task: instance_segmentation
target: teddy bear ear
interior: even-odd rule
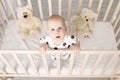
[[[82,11],[82,13],[84,13],[88,11],[87,7],[86,9],[85,7]]]
[[[93,15],[93,21],[96,21],[97,15],[95,12]]]
[[[94,13],[94,17],[98,16],[97,15],[97,13]]]
[[[94,19],[98,18],[97,17],[97,13],[94,13]]]
[[[74,15],[76,16],[73,16],[70,20],[71,23],[79,19],[80,17],[78,15]]]
[[[25,7],[28,9],[32,11],[32,9],[28,3]]]

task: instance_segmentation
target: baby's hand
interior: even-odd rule
[[[44,53],[48,50],[52,50],[45,44],[42,44],[39,49],[40,53]]]
[[[40,47],[39,49],[40,53],[45,53],[46,52],[46,48],[44,47]]]
[[[74,52],[75,53],[79,53],[80,51],[80,47],[77,46],[73,46],[72,48]]]
[[[44,44],[42,44],[39,49],[40,53],[45,53],[46,51],[46,45]]]

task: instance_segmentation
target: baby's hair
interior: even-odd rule
[[[48,24],[51,20],[52,21],[60,20],[62,22],[63,26],[65,26],[66,29],[65,19],[61,16],[59,15],[53,15],[49,17],[48,20]]]

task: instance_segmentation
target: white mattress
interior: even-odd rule
[[[93,37],[92,37],[88,39],[80,38],[80,45],[81,49],[86,50],[90,49],[95,50],[101,50],[105,49],[112,50],[116,50],[117,48],[117,47],[113,30],[112,25],[108,22],[97,22],[95,25],[94,30]],[[25,41],[21,40],[15,29],[15,22],[16,21],[12,20],[11,21],[10,20],[6,29],[4,38],[3,42],[3,46],[2,44],[1,49],[38,49],[39,47],[39,38],[31,39],[29,39]],[[81,68],[84,55],[77,55],[74,61],[73,72],[71,73],[75,75],[78,74]],[[41,56],[36,54],[37,55],[33,55],[33,60],[34,58],[35,64],[40,74],[46,74],[44,67],[44,66],[41,60]],[[33,69],[29,63],[28,59],[26,55],[19,55],[19,58],[22,63],[27,70],[29,74],[33,74],[35,73]],[[82,73],[86,75],[91,73],[90,72],[92,68],[93,63],[95,62],[98,56],[99,55],[91,55],[86,66],[85,70]],[[4,53],[4,55],[8,60],[11,64],[13,68],[17,70],[18,73],[23,73],[23,70],[19,67],[17,67],[18,65],[14,59],[13,60],[12,55],[5,55]],[[108,61],[111,57],[113,55],[105,55],[108,57],[104,57],[103,61],[101,63],[97,69],[96,68],[95,74],[100,74],[102,70]],[[67,74],[68,72],[69,63],[69,59],[65,61],[62,61],[61,64],[62,69],[61,73],[63,74]],[[116,58],[113,65],[108,69],[106,73],[110,74],[114,68],[118,65],[118,57],[116,57]],[[0,68],[4,68],[8,73],[12,73],[11,69],[8,67],[4,67],[6,66],[0,58]],[[42,28],[42,32],[41,36],[43,36],[47,35],[46,23],[47,22],[43,21]],[[51,67],[50,72],[50,74],[57,74],[57,69],[52,67]],[[70,29],[68,26],[68,32],[69,34]],[[69,25],[68,23],[67,25]]]
[[[114,34],[113,28],[111,24],[109,23],[111,22],[96,22],[94,28],[93,32],[93,36],[91,38],[87,38],[86,40],[86,38],[82,38],[80,39],[81,49],[93,49],[100,50],[105,49],[106,51],[106,49],[110,50],[108,49],[114,50],[112,49],[117,49],[117,46]]]
[[[93,33],[93,36],[90,38],[80,38],[80,46],[82,50],[85,49],[96,50],[109,49],[117,49],[116,41],[115,38],[113,29],[112,25],[108,22],[96,22],[95,25]],[[10,20],[12,21],[9,21],[6,29],[3,41],[3,44],[1,45],[1,49],[38,49],[39,47],[39,37],[37,38],[33,38],[35,39],[30,38],[25,41],[24,41],[21,39],[16,31],[15,20]],[[39,36],[43,36],[47,35],[47,32],[46,23],[44,20],[42,23],[42,34]],[[68,30],[67,34],[68,33],[70,32],[69,23],[66,22],[68,26]]]

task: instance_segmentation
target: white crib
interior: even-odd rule
[[[94,8],[97,13],[98,13],[96,20],[101,23],[106,23],[112,26],[113,32],[114,30],[113,34],[115,33],[115,36],[113,35],[117,42],[113,43],[116,44],[116,48],[101,48],[103,49],[95,48],[86,50],[86,48],[80,51],[80,53],[76,54],[71,50],[55,50],[47,51],[46,54],[40,53],[39,50],[21,50],[17,49],[9,50],[8,49],[4,50],[0,49],[0,80],[3,80],[8,77],[87,77],[92,78],[90,77],[99,78],[112,78],[110,79],[120,78],[120,53],[119,49],[120,45],[120,18],[120,0],[116,0],[116,5],[114,2],[115,0],[108,0],[107,6],[104,11],[105,13],[102,18],[99,18],[100,15],[104,4],[105,3],[103,2],[107,0],[89,0],[85,3],[89,5],[85,6],[91,9],[94,4],[97,4],[97,7]],[[71,17],[72,17],[73,13],[79,15],[81,10],[84,6],[81,4],[84,4],[84,0],[56,0],[58,4],[54,4],[55,0],[35,0],[37,4],[37,5],[33,5],[34,0],[25,0],[31,7],[33,9],[35,9],[34,6],[36,6],[38,10],[39,11],[34,13],[40,13],[37,15],[41,17],[38,18],[40,19],[45,23],[46,18],[44,17],[51,16],[52,14],[56,14],[63,15],[68,23]],[[0,21],[1,33],[4,38],[4,29],[6,29],[7,24],[11,25],[11,19],[17,20],[16,19],[16,7],[24,5],[24,0],[5,0],[0,0]],[[48,55],[55,53],[57,57],[57,67],[54,68],[49,66]],[[70,54],[69,60],[63,61],[60,58],[60,54],[63,54],[61,53],[66,53]],[[44,8],[45,9],[43,5],[47,5],[48,10],[48,14],[44,12]],[[72,4],[76,3],[74,2],[77,1],[77,2],[75,9],[77,10],[74,10]],[[64,1],[68,3],[67,6],[63,6],[61,5],[64,4]],[[67,7],[67,11],[66,10],[65,12],[64,7]],[[3,42],[1,39],[1,46]],[[113,7],[113,4],[117,6]],[[55,8],[57,12],[54,12]],[[42,2],[46,1],[46,3]],[[66,12],[67,12],[67,15],[66,16]],[[112,14],[109,13],[113,12],[112,13]],[[12,24],[14,23],[13,21]]]

